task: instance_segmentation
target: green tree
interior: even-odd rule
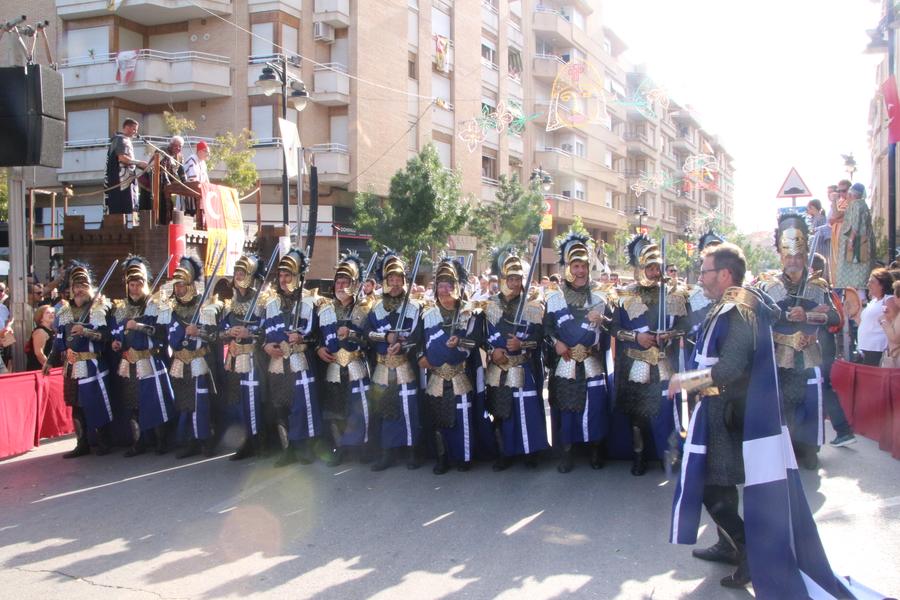
[[[196,124],[193,120],[180,116],[176,113],[164,111],[163,116],[166,127],[170,135],[186,135],[196,130]]]
[[[479,246],[483,248],[499,247],[511,243],[523,245],[529,236],[536,235],[540,224],[544,207],[543,196],[535,186],[526,187],[521,184],[516,174],[511,179],[500,174],[498,190],[494,201],[481,204],[473,210],[467,231],[478,238]]]
[[[741,248],[746,258],[748,270],[756,275],[767,270],[780,268],[781,264],[779,257],[774,248],[774,237],[772,244],[762,246],[754,243],[748,235],[738,231],[735,225],[724,220],[721,213],[716,212],[709,215],[698,230],[702,233],[710,229],[714,230],[728,241]]]
[[[430,259],[435,258],[440,250],[446,248],[449,236],[464,230],[470,221],[471,206],[461,197],[461,178],[459,173],[444,169],[434,146],[429,143],[419,154],[408,160],[406,166],[392,177],[387,198],[381,197],[370,191],[358,193],[355,199],[354,227],[361,232],[371,234],[370,247],[376,251],[387,245],[408,258],[420,250],[425,250]]]
[[[8,219],[9,200],[8,185],[8,170],[4,168],[0,168],[0,221],[7,221]]]
[[[216,136],[214,141],[210,146],[210,157],[208,163],[211,170],[223,162],[227,173],[223,180],[223,184],[237,189],[242,196],[255,188],[258,180],[258,173],[253,159],[256,153],[253,147],[254,138],[252,132],[246,128],[238,135],[229,132]]]
[[[577,233],[590,236],[590,234],[584,225],[581,216],[576,215],[571,225],[566,231],[562,232],[554,238],[554,247],[558,248],[563,239],[572,233]]]

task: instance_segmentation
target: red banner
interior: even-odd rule
[[[169,265],[168,274],[168,278],[174,277],[174,272],[178,265],[180,258],[184,256],[186,249],[186,232],[184,224],[168,224],[169,252],[173,254],[173,258]]]
[[[900,139],[900,96],[898,93],[897,83],[894,75],[890,75],[881,85],[881,89],[888,117],[888,140],[890,144],[897,143]]]

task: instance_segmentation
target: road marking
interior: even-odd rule
[[[450,511],[435,518],[423,524],[422,526],[425,527],[429,526],[435,523],[452,515],[456,511]]]
[[[115,481],[61,493],[45,497],[38,500],[32,501],[32,504],[40,503],[101,489],[112,486],[171,472],[196,466],[201,464],[226,458],[231,454],[209,458],[152,472],[125,478]]]
[[[546,511],[542,510],[529,516],[522,519],[503,531],[504,535],[510,536],[523,528],[539,517],[539,516]]]
[[[242,490],[241,492],[214,505],[205,511],[211,513],[223,514],[237,507],[240,503],[249,498],[257,495],[269,487],[284,480],[297,475],[295,471],[287,470]]]
[[[877,512],[895,506],[900,506],[900,496],[894,496],[894,497],[857,502],[828,509],[821,512],[815,515],[815,521],[822,521],[843,516],[847,516],[865,513]]]

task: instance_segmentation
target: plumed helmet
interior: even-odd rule
[[[346,278],[350,280],[350,285],[347,290],[348,294],[355,295],[358,291],[359,287],[362,282],[362,278],[364,274],[362,270],[363,268],[361,258],[355,253],[343,254],[335,267],[334,280],[341,278]]]
[[[698,243],[698,250],[701,254],[704,249],[718,245],[725,242],[725,238],[710,229],[699,238]]]
[[[517,248],[512,245],[507,245],[492,251],[492,273],[497,275],[501,293],[505,296],[509,296],[512,293],[507,284],[507,278],[511,276],[518,276],[524,278],[527,274],[529,267],[528,263],[522,259]]]
[[[149,282],[152,277],[152,275],[148,261],[143,257],[135,255],[130,255],[123,261],[124,278],[126,286],[131,281],[143,281],[143,292],[145,295],[149,293]]]
[[[437,298],[437,284],[441,282],[449,282],[453,284],[453,291],[451,295],[454,299],[458,299],[462,297],[463,286],[466,282],[468,278],[468,274],[465,269],[462,257],[451,257],[443,256],[436,266],[434,279],[435,285],[434,293]]]
[[[68,292],[71,298],[71,291],[75,284],[87,284],[91,290],[91,295],[93,295],[93,289],[95,284],[92,270],[89,264],[76,260],[72,260],[67,268],[64,280],[65,289],[64,292]]]
[[[383,282],[391,275],[399,275],[406,278],[406,263],[397,252],[390,249],[386,249],[380,260],[376,270],[376,277],[379,283]]]
[[[173,278],[175,281],[190,285],[202,281],[204,277],[203,267],[200,261],[194,256],[184,256],[179,259],[178,265],[174,271]]]
[[[809,229],[805,217],[797,214],[789,213],[779,215],[778,226],[775,232],[775,236],[776,248],[780,256],[785,257],[785,256],[808,255],[809,249],[808,243],[809,233]]]
[[[249,288],[258,280],[262,280],[266,274],[264,273],[265,267],[257,254],[253,253],[244,253],[237,260],[234,267],[235,271],[239,269],[245,272],[249,276],[239,283],[235,277],[234,281],[234,286],[244,290]]]
[[[559,264],[564,267],[564,274],[566,281],[573,282],[575,277],[571,274],[570,266],[573,262],[578,261],[585,262],[590,270],[592,263],[592,259],[594,255],[594,242],[588,235],[570,230],[566,236],[558,244]]]
[[[292,293],[299,285],[300,276],[308,270],[309,264],[308,259],[304,252],[297,248],[293,247],[282,256],[278,262],[277,269],[280,272],[289,272],[292,276],[292,280],[288,287]]]
[[[638,234],[627,244],[627,251],[629,262],[633,267],[642,270],[651,265],[656,264],[662,266],[662,258],[659,246],[645,234]]]

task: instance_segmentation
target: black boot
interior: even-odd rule
[[[502,433],[499,428],[494,428],[494,434],[497,446],[497,455],[498,457],[492,465],[492,470],[495,472],[500,472],[506,470],[510,464],[510,460],[504,453],[504,447]]]
[[[558,472],[563,474],[571,472],[574,466],[574,462],[572,444],[564,446],[562,459],[557,468]]]
[[[532,454],[529,454],[524,457],[523,461],[526,469],[532,470],[537,469],[538,465],[538,461],[536,455]]]
[[[97,446],[95,452],[96,456],[103,456],[109,454],[111,451],[111,443],[110,426],[109,424],[102,427],[97,430]]]
[[[642,429],[637,426],[632,426],[633,444],[633,462],[631,470],[631,474],[634,476],[643,476],[646,472],[646,460],[644,456],[644,439]]]
[[[315,458],[313,450],[314,439],[306,439],[301,442],[298,457],[300,464],[305,465],[313,464]]]
[[[595,443],[591,445],[591,450],[590,465],[592,469],[597,470],[604,468],[604,453],[602,445],[599,443]]]
[[[176,458],[181,459],[188,458],[199,454],[201,450],[201,446],[199,441],[195,439],[191,439],[183,448],[176,453]]]
[[[273,465],[277,468],[283,467],[297,462],[297,457],[288,437],[288,429],[286,423],[278,423],[277,428],[280,443],[282,451],[281,455]]]
[[[739,544],[738,553],[738,565],[736,569],[732,574],[725,577],[720,581],[721,585],[729,588],[742,589],[749,585],[751,581],[749,567],[747,559],[746,550],[743,544]]]
[[[129,422],[133,441],[132,445],[124,454],[125,457],[133,457],[145,453],[145,446],[141,437],[140,425],[136,419],[132,418]]]
[[[201,451],[204,457],[210,458],[215,455],[215,451],[216,443],[214,438],[210,437],[201,443]]]
[[[740,558],[738,551],[730,541],[723,533],[721,529],[718,528],[719,538],[716,544],[704,549],[696,549],[692,551],[692,555],[699,559],[712,562],[718,562],[738,566]]]
[[[77,443],[74,449],[61,455],[65,459],[72,459],[90,454],[90,447],[88,443],[82,420],[76,417],[73,420]]]
[[[385,470],[391,466],[392,466],[394,460],[393,449],[389,448],[382,449],[381,457],[371,466],[371,471],[378,472]]]
[[[413,446],[408,449],[408,453],[407,462],[406,466],[408,470],[414,470],[418,469],[421,465],[418,454],[418,446]]]
[[[439,475],[445,474],[449,469],[447,452],[444,443],[443,437],[439,432],[435,432],[435,440],[437,457],[437,461],[432,470],[434,474]]]
[[[168,431],[166,425],[164,424],[156,427],[154,430],[156,441],[156,455],[165,455],[168,451]]]
[[[247,436],[242,444],[235,453],[231,456],[229,460],[236,461],[255,456],[256,452],[256,436]]]

